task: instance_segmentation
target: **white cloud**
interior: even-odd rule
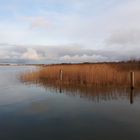
[[[26,22],[29,22],[30,26],[29,24],[29,29],[48,29],[51,24],[49,20],[48,20],[43,16],[27,16],[29,17],[25,16],[27,17],[23,17],[20,19]]]
[[[105,61],[103,62],[108,61],[108,58],[100,55],[94,55],[94,54],[90,56],[90,55],[85,54],[81,56],[79,55],[73,55],[75,56],[66,55],[62,57],[61,56],[59,60],[62,62],[100,62]]]
[[[41,57],[37,52],[35,49],[31,48],[27,48],[27,52],[26,52],[22,54],[21,59],[30,60],[40,60],[41,58]]]

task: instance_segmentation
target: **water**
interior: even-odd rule
[[[10,66],[0,67],[0,140],[140,140],[140,94],[139,90],[131,91],[128,89],[99,89],[84,87],[80,87],[60,86],[51,84],[41,81],[35,84],[24,83],[20,81],[19,76],[20,73],[29,70],[35,69],[34,67],[16,66],[9,67]]]

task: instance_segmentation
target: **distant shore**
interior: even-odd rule
[[[0,63],[0,66],[48,66],[63,65],[83,65],[87,64],[91,65],[96,64],[119,64],[126,63],[124,64],[129,63],[136,63],[134,64],[138,63],[136,64],[140,63],[140,61],[134,60],[129,60],[127,61],[119,61],[105,62],[88,62],[74,63],[52,63],[46,64],[48,63],[44,64],[46,63],[39,64],[35,63],[28,64],[20,63]]]

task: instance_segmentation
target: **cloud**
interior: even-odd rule
[[[50,25],[50,21],[49,21],[43,16],[28,16],[24,17],[19,18],[24,21],[29,22],[30,26],[29,25],[29,29],[48,29],[51,24]]]
[[[41,58],[41,57],[37,52],[35,49],[31,48],[27,48],[27,51],[21,55],[23,56],[19,57],[22,59],[29,60],[40,60]]]
[[[35,49],[31,47],[33,46],[27,47],[29,46],[16,45],[4,44],[0,44],[1,51],[0,52],[0,63],[14,63],[12,62],[17,63],[30,63],[34,62],[35,63],[42,60],[43,58],[43,52],[38,51]]]
[[[136,44],[140,44],[140,29],[131,29],[125,30],[126,29],[122,30],[117,30],[116,32],[112,33],[112,34],[108,40],[108,44],[112,45],[114,44],[118,45],[116,44],[121,45],[126,45],[130,44],[134,45]]]
[[[62,62],[71,62],[69,63],[74,62],[103,62],[108,61],[108,58],[104,56],[100,55],[94,55],[96,54],[90,55],[85,54],[81,55],[73,55],[75,56],[66,55],[62,57],[61,56],[59,60]]]
[[[75,45],[56,46],[35,46],[15,45],[11,45],[11,46],[8,44],[9,47],[4,47],[6,48],[1,49],[0,58],[0,63],[6,62],[23,63],[62,63],[89,62],[101,62],[118,61],[127,60],[132,58],[133,59],[140,59],[139,52],[140,51],[135,51],[131,49],[130,50],[126,49],[124,49],[121,51],[108,50],[106,49],[107,50],[88,49],[78,45],[73,44]]]
[[[88,61],[92,62],[101,61],[112,61],[127,60],[133,58],[140,59],[139,53],[140,51],[140,7],[139,9],[140,1],[138,0],[116,0],[111,0],[107,1],[101,0],[86,0],[88,1],[80,0],[67,0],[69,1],[60,0],[59,2],[56,0],[50,0],[46,1],[42,0],[36,0],[31,9],[26,9],[26,6],[24,5],[27,12],[22,12],[17,10],[17,19],[8,17],[7,16],[7,20],[1,19],[0,28],[0,43],[6,43],[0,45],[0,62],[6,61],[13,62],[18,62],[20,61],[28,63],[28,62],[45,63],[73,62],[81,62]],[[37,8],[37,11],[34,10]]]

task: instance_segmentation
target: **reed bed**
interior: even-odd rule
[[[129,62],[125,63],[121,62],[123,63],[109,63],[89,64],[67,64],[49,65],[41,67],[36,71],[23,74],[22,73],[21,80],[30,82],[33,81],[41,80],[45,80],[49,82],[58,83],[62,82],[61,83],[69,85],[69,84],[74,85],[76,84],[81,85],[101,86],[121,86],[126,87],[130,86],[130,73],[132,70],[135,74],[135,86],[140,86],[140,63],[136,62]],[[61,82],[60,77],[60,70],[62,70],[63,74],[63,78]]]

